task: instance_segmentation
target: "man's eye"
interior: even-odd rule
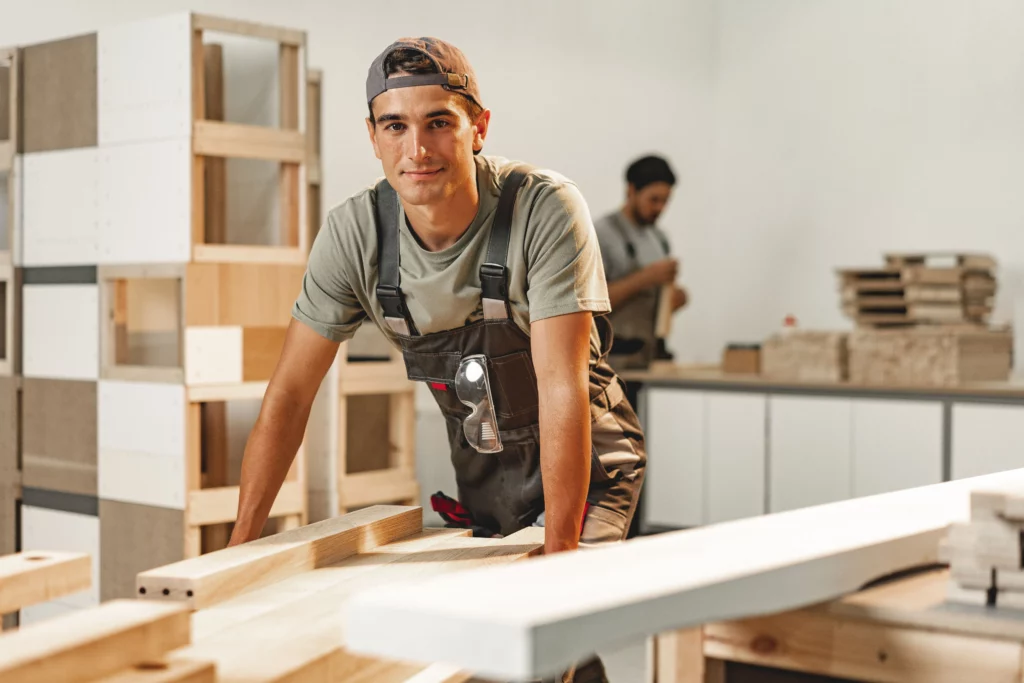
[[[443,120],[436,120],[432,122],[433,127],[438,127],[438,128],[442,127],[446,127],[450,124],[447,121]]]
[[[390,124],[386,127],[386,130],[394,131],[396,132],[404,128],[404,124],[398,122]]]

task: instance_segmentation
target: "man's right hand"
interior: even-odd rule
[[[665,258],[648,265],[644,270],[652,287],[671,283],[675,281],[678,271],[678,260],[674,258]]]

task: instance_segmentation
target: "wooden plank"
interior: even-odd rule
[[[297,247],[289,247],[254,245],[223,245],[197,244],[193,247],[193,260],[197,262],[218,263],[263,264],[302,265],[306,263],[307,256]]]
[[[193,150],[196,155],[219,157],[256,159],[301,164],[305,162],[305,142],[303,134],[296,130],[282,130],[260,126],[224,122],[206,121],[196,121],[193,125]]]
[[[208,525],[235,521],[237,517],[239,494],[239,486],[222,486],[188,491],[187,524],[195,526]],[[270,514],[271,518],[301,513],[303,507],[304,483],[293,481],[285,481],[282,486],[273,504]]]
[[[183,659],[178,659],[171,661],[164,660],[142,663],[130,669],[97,681],[94,683],[216,683],[216,668],[213,662]]]
[[[190,639],[190,614],[183,606],[136,600],[114,600],[92,608],[72,612],[0,637],[0,678],[6,683],[34,683],[38,681],[60,681],[64,683],[84,683],[163,656],[166,652],[187,645]]]
[[[419,497],[419,486],[413,470],[395,468],[379,471],[373,471],[351,474],[339,478],[339,504],[343,510],[367,505],[381,503],[416,501]]]
[[[214,31],[275,41],[289,45],[305,46],[306,35],[304,31],[273,26],[260,23],[227,18],[211,15],[193,13],[192,18],[193,28],[198,31]]]
[[[192,386],[187,388],[187,400],[193,403],[259,399],[263,397],[268,385],[267,381],[260,382],[245,382],[236,384]]]
[[[605,548],[552,556],[544,561],[432,579],[412,585],[369,591],[349,602],[346,625],[350,649],[367,654],[407,660],[450,662],[483,676],[528,678],[550,675],[603,646],[709,622],[793,609],[841,596],[880,576],[937,561],[939,542],[949,524],[969,518],[969,492],[976,488],[1017,491],[1024,486],[1024,470],[1013,471],[757,517],[646,538]],[[636,574],[643,567],[643,581],[634,584],[613,578]],[[463,648],[460,633],[473,633],[474,648]],[[615,583],[615,591],[601,589]]]
[[[31,551],[0,556],[0,615],[10,613],[29,605],[40,603],[88,589],[92,584],[92,566],[90,556],[84,553]]]
[[[323,565],[337,562],[346,557],[412,534],[422,529],[422,510],[417,507],[376,506],[346,515],[260,539],[140,574],[137,579],[139,594],[152,598],[186,602],[192,609],[200,609],[244,592]]]

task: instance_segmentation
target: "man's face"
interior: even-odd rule
[[[446,202],[462,185],[475,179],[474,150],[482,149],[491,112],[485,110],[475,122],[469,119],[462,96],[435,85],[400,88],[384,92],[372,101],[376,124],[367,119],[367,124],[376,157],[381,161],[385,177],[403,200],[409,205],[420,206]]]
[[[645,186],[640,190],[636,190],[632,184],[628,188],[628,200],[631,204],[635,218],[640,225],[653,225],[666,207],[672,194],[672,185],[666,182],[655,182]]]

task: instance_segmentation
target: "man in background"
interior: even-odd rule
[[[612,311],[609,317],[616,337],[608,360],[615,370],[646,369],[653,359],[672,358],[665,348],[665,341],[655,333],[660,299],[664,285],[671,285],[671,310],[675,312],[687,304],[687,293],[674,282],[678,272],[678,260],[672,257],[668,239],[656,223],[669,201],[677,179],[665,158],[651,155],[640,158],[630,164],[626,172],[627,189],[625,205],[600,219],[595,224],[605,271]]]

